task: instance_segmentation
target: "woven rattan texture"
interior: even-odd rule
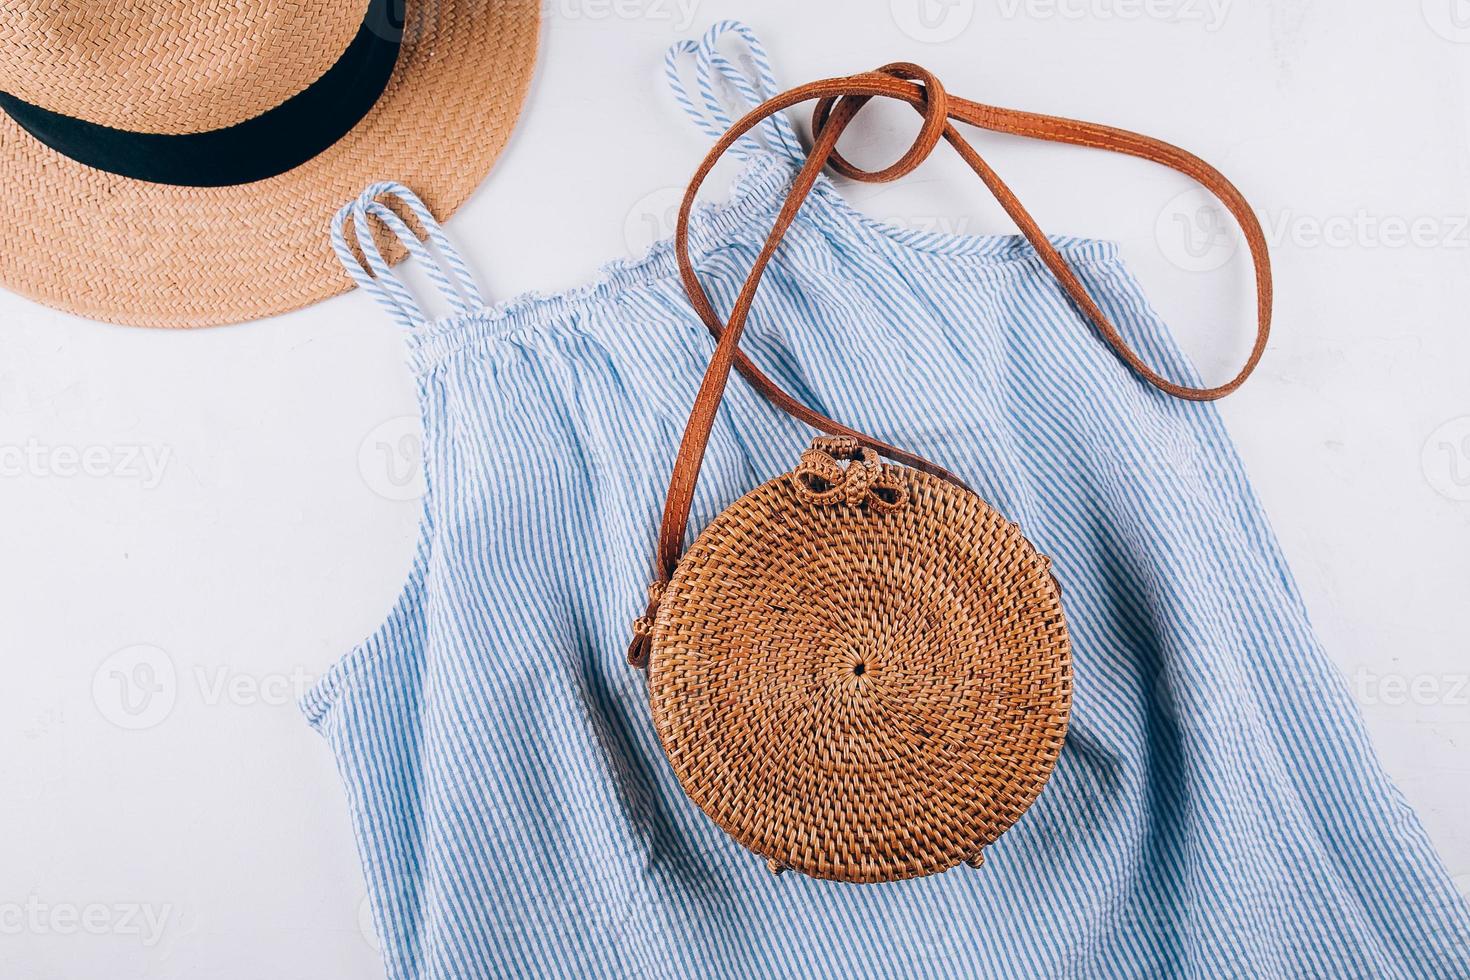
[[[739,843],[767,858],[773,870],[793,869],[817,878],[870,883],[916,877],[979,861],[982,849],[1013,824],[1039,794],[1062,747],[1070,702],[1069,640],[1051,564],[1002,516],[970,491],[908,467],[883,464],[874,485],[906,490],[902,506],[878,506],[870,495],[829,493],[818,503],[792,473],[765,484],[726,509],[699,535],[664,591],[653,628],[649,686],[654,723],[673,768],[691,799]]]

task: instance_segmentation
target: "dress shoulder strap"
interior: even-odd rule
[[[467,265],[423,200],[401,183],[384,181],[371,184],[339,210],[332,222],[331,240],[335,254],[350,277],[361,287],[367,289],[392,318],[407,330],[415,330],[430,321],[408,287],[390,270],[390,262],[383,254],[383,245],[395,241],[418,261],[456,315],[464,315],[484,307],[485,301]],[[374,218],[387,233],[383,234],[374,228]]]
[[[672,46],[665,56],[665,74],[676,100],[696,124],[711,139],[719,139],[735,122],[722,93],[732,99],[740,116],[773,98],[779,91],[766,49],[755,32],[748,26],[732,19],[716,23],[698,40],[687,39]],[[761,154],[775,154],[799,166],[806,154],[788,117],[778,112],[735,143],[729,152],[742,160]],[[692,63],[695,91],[691,93],[686,80],[686,63]],[[722,44],[735,52],[733,58],[722,51]]]

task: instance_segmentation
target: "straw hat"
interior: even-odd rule
[[[533,67],[539,23],[537,0],[6,0],[0,38],[0,283],[43,303],[94,318],[137,325],[182,327],[234,322],[292,310],[348,288],[328,244],[329,220],[338,207],[374,179],[399,180],[414,189],[441,219],[463,203],[504,147],[521,105]]]

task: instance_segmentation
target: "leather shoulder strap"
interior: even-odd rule
[[[769,99],[736,122],[715,145],[696,172],[682,201],[676,233],[676,254],[690,303],[718,341],[693,405],[670,481],[659,539],[656,583],[649,610],[656,608],[658,583],[667,582],[680,558],[694,490],[714,422],[732,367],[780,409],[823,432],[849,437],[887,457],[965,486],[959,478],[933,463],[834,421],[794,399],[748,359],[738,347],[762,274],[825,166],[859,181],[891,181],[912,172],[942,140],[954,147],[990,190],[1077,307],[1124,362],[1146,381],[1173,397],[1194,401],[1216,400],[1236,390],[1256,368],[1269,338],[1272,303],[1272,280],[1265,237],[1245,198],[1220,172],[1189,152],[1150,137],[1103,125],[1000,108],[949,96],[931,73],[910,63],[895,63],[872,72],[814,82]],[[1247,240],[1256,275],[1257,325],[1255,342],[1245,364],[1231,380],[1214,387],[1195,388],[1168,381],[1140,358],[1088,293],[1075,272],[998,175],[954,127],[952,120],[999,132],[1119,152],[1161,164],[1188,175],[1214,194],[1238,221]],[[723,323],[698,279],[689,252],[689,219],[700,188],[723,153],[768,116],[809,100],[817,100],[813,121],[814,143],[727,318]],[[895,99],[913,106],[924,117],[917,139],[899,160],[882,170],[862,171],[836,152],[837,139],[862,107],[874,97]]]

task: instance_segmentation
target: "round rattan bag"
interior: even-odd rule
[[[647,668],[652,723],[687,796],[736,841],[767,860],[770,869],[851,882],[892,882],[982,862],[982,851],[1014,823],[1041,792],[1061,751],[1071,702],[1069,642],[1059,591],[1048,560],[1008,521],[952,474],[913,454],[847,428],[795,400],[743,356],[738,346],[763,271],[827,161],[835,161],[835,139],[867,97],[888,94],[913,99],[926,113],[919,144],[884,176],[906,173],[939,141],[946,113],[939,84],[915,66],[892,66],[888,72],[804,86],[762,104],[721,138],[694,177],[679,213],[675,255],[694,310],[718,338],[675,460],[659,536],[658,574],[628,653],[631,664]],[[820,96],[814,144],[725,323],[720,322],[688,256],[688,224],[698,189],[720,155],[763,117],[813,95]],[[684,548],[695,485],[729,375],[735,368],[778,408],[823,431],[792,470],[741,496]],[[917,93],[904,86],[913,77],[927,82]]]
[[[659,534],[656,574],[645,613],[634,623],[629,662],[647,669],[653,723],[676,776],[692,800],[738,842],[766,859],[772,869],[852,882],[889,882],[981,862],[982,851],[1015,822],[1042,791],[1064,743],[1071,693],[1068,631],[1050,561],[955,475],[927,460],[840,424],[791,397],[738,349],[762,274],[825,165],[855,180],[890,181],[913,171],[941,141],[951,144],[997,198],[1066,294],[1134,373],[1167,394],[1193,401],[1215,400],[1236,390],[1256,367],[1269,335],[1272,289],[1264,236],[1245,199],[1218,171],[1184,151],[1136,133],[951,99],[929,71],[903,62],[863,74],[814,82],[770,98],[734,124],[700,165],[680,207],[675,253],[689,302],[717,340],[675,460]],[[1027,137],[1109,149],[1160,162],[1201,181],[1242,224],[1257,274],[1258,334],[1249,359],[1233,380],[1211,389],[1178,385],[1157,374],[1134,352],[1009,188],[950,123],[951,119]],[[723,153],[771,115],[814,98],[813,144],[725,323],[715,311],[689,255],[689,221],[698,190]],[[683,548],[701,464],[732,369],[779,409],[823,432],[793,470],[740,497]],[[873,97],[907,102],[924,116],[915,144],[896,162],[883,170],[861,171],[835,151],[838,136]]]
[[[662,592],[651,628],[649,691],[654,724],[674,771],[690,798],[739,843],[767,859],[772,869],[852,882],[879,882],[937,873],[964,862],[979,866],[982,849],[1013,824],[1041,791],[1063,743],[1069,704],[1068,635],[1050,565],[1007,520],[970,491],[912,468],[885,464],[850,439],[818,438],[794,472],[763,484],[727,508],[699,535]]]

